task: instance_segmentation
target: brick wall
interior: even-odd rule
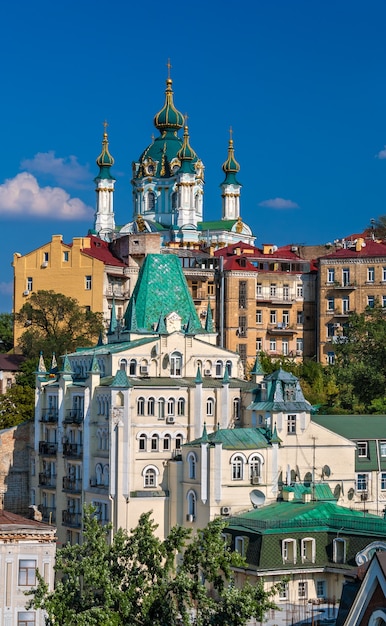
[[[29,459],[32,440],[33,423],[24,423],[17,426],[4,430],[0,430],[0,508],[5,509],[11,512],[23,515],[28,515],[28,508],[30,503],[29,484],[30,461]]]

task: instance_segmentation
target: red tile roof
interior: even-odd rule
[[[377,242],[370,239],[365,241],[363,245],[358,252],[355,247],[342,248],[335,251],[330,254],[320,257],[320,259],[336,259],[355,258],[378,257],[386,257],[386,244]]]
[[[240,248],[240,254],[254,256],[252,257],[263,255],[262,251],[258,248],[240,241],[240,242],[224,247],[215,251],[213,255],[217,257],[222,256],[236,256],[236,250]]]
[[[106,265],[111,265],[119,267],[126,267],[126,264],[112,254],[109,248],[108,242],[102,240],[95,236],[91,235],[88,237],[90,240],[90,248],[83,248],[82,253],[101,261]]]
[[[2,509],[0,511],[0,531],[8,530],[12,527],[27,527],[33,529],[37,529],[41,530],[48,529],[52,530],[53,527],[45,523],[21,516]]]

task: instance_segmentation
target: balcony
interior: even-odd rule
[[[70,443],[64,443],[63,446],[63,456],[70,457],[79,457],[82,455],[83,451],[83,446],[82,444]]]
[[[43,409],[41,414],[41,418],[40,421],[46,423],[57,423],[58,421],[58,409],[56,408],[51,408],[47,409]]]
[[[108,489],[108,485],[107,485],[97,481],[99,480],[95,477],[91,477],[93,478],[90,478],[90,487],[93,488],[101,489],[106,490]]]
[[[336,282],[327,284],[330,288],[338,290],[354,290],[358,287],[357,286],[356,282],[345,281],[341,283],[336,281]]]
[[[268,326],[267,333],[273,335],[292,336],[292,335],[297,333],[297,330],[294,329],[290,327],[284,323],[279,323],[275,324],[271,324]]]
[[[41,511],[42,515],[42,521],[46,523],[52,524],[56,523],[56,507],[39,506],[39,510]]]
[[[68,477],[63,477],[63,491],[71,492],[76,493],[80,493],[82,490],[82,479],[70,477],[66,476]]]
[[[81,424],[83,421],[84,417],[83,410],[81,409],[69,409],[71,410],[67,410],[64,422],[68,424]]]
[[[46,456],[54,456],[57,454],[58,444],[56,443],[52,443],[43,441],[39,441],[39,454]]]
[[[51,473],[43,472],[39,474],[39,486],[44,487],[56,488],[56,475],[52,475]]]
[[[130,296],[130,290],[128,289],[120,288],[122,289],[115,287],[116,288],[108,287],[105,291],[105,296],[109,298],[113,298],[118,300],[121,299],[128,299]]]
[[[71,510],[63,510],[62,513],[62,523],[66,526],[77,528],[80,528],[82,523],[82,513],[80,512],[74,512]]]

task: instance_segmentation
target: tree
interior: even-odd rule
[[[0,352],[8,352],[13,346],[13,318],[12,314],[6,313],[0,313]]]
[[[89,311],[79,305],[75,299],[53,291],[40,290],[31,294],[29,299],[15,316],[16,322],[26,328],[19,341],[23,353],[29,358],[38,358],[40,351],[48,355],[52,353],[63,354],[67,351],[74,351],[77,347],[92,345],[97,339],[103,328],[102,319],[102,314]]]
[[[379,239],[385,239],[386,237],[386,215],[377,216],[379,217],[374,220],[371,220],[371,224],[368,228],[373,232],[375,237]]]
[[[247,584],[240,590],[232,584],[232,566],[243,566],[244,560],[239,554],[228,549],[222,536],[225,523],[217,518],[191,539],[191,530],[178,526],[174,527],[164,541],[155,536],[157,526],[148,513],[142,515],[136,528],[129,534],[120,529],[109,542],[110,526],[101,526],[95,516],[95,509],[86,506],[84,514],[83,544],[68,545],[58,550],[55,569],[58,576],[55,590],[50,592],[42,577],[38,574],[38,587],[29,593],[32,597],[28,607],[43,608],[47,614],[47,626],[119,626],[123,625],[160,626],[194,625],[199,626],[244,626],[252,616],[261,621],[267,609],[276,608],[271,599],[277,588],[266,593],[262,582],[254,586]],[[208,584],[214,589],[214,594],[209,593]]]
[[[32,420],[34,416],[34,389],[28,386],[14,385],[3,395],[0,395],[0,429],[9,428],[25,421]]]

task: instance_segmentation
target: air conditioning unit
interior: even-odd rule
[[[224,506],[220,508],[221,515],[228,516],[231,514],[231,507],[229,506]]]
[[[47,261],[43,261],[41,265],[42,268],[46,268],[48,267],[48,263]]]
[[[166,423],[169,424],[173,424],[175,423],[175,419],[174,416],[168,416],[166,419]]]
[[[190,514],[187,514],[186,519],[186,521],[192,523],[194,520],[195,519],[194,515]]]
[[[257,485],[260,484],[260,476],[254,476],[251,478],[251,482],[253,485]]]
[[[149,367],[147,366],[140,366],[140,375],[144,375],[145,376],[149,374]]]
[[[29,290],[28,289],[23,292],[23,296],[28,296],[29,294]]]
[[[211,376],[211,370],[209,369],[205,370],[204,371],[204,376]]]

